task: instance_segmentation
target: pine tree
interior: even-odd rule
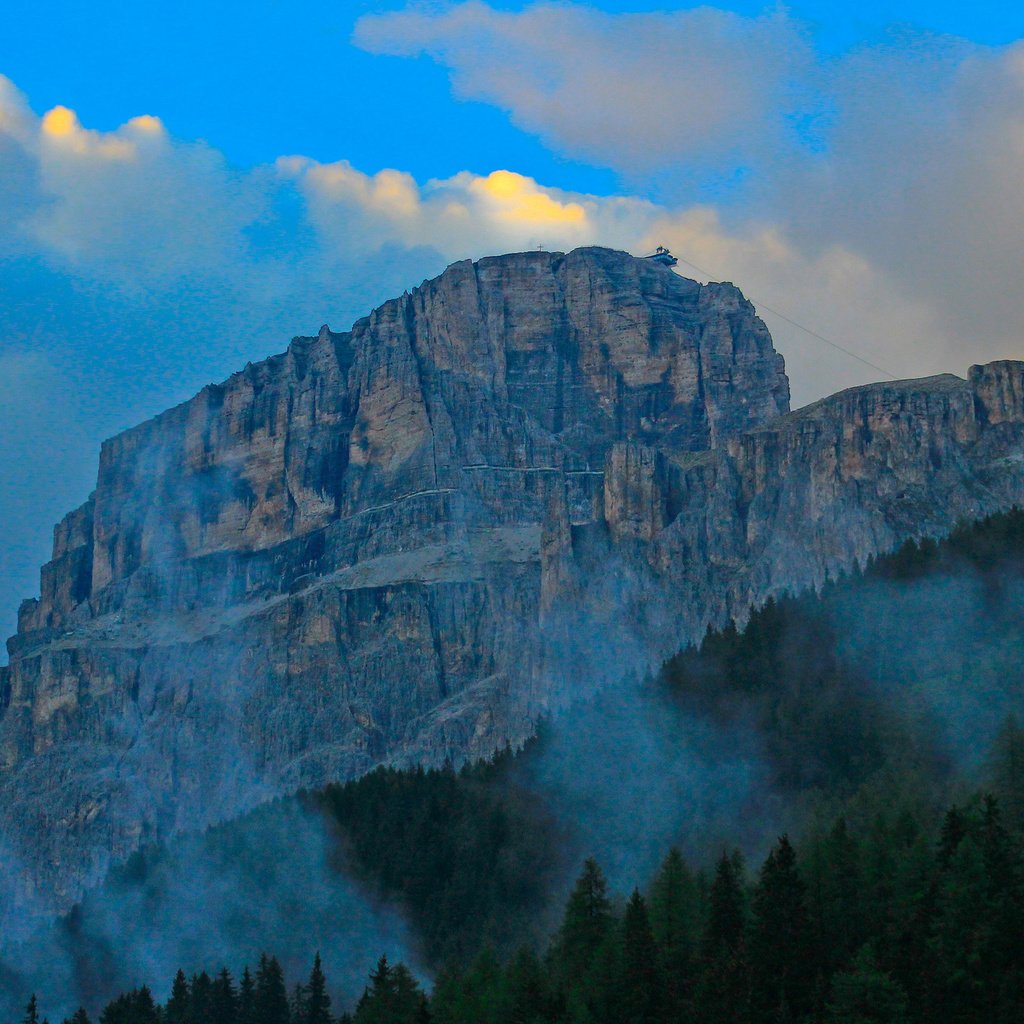
[[[741,871],[737,857],[723,854],[717,866],[715,878],[711,888],[708,917],[702,937],[701,944],[702,958],[707,961],[735,954],[742,947],[745,928],[745,904],[741,882]]]
[[[556,956],[562,978],[571,985],[583,983],[587,978],[598,952],[607,939],[612,923],[612,917],[605,878],[595,859],[589,858],[585,862],[582,872],[568,900],[558,939]]]
[[[255,995],[255,984],[248,966],[245,965],[239,987],[237,1017],[238,1024],[256,1024]]]
[[[239,999],[229,970],[225,966],[217,975],[212,984],[210,998],[210,1013],[212,1024],[238,1024],[238,1017]]]
[[[665,1012],[669,1021],[676,1021],[688,1015],[695,970],[694,953],[697,938],[698,900],[696,883],[678,848],[672,847],[652,884],[649,913],[652,930],[660,952],[660,964],[665,994]]]
[[[26,1008],[22,1024],[39,1024],[39,1020],[37,998],[33,992]]]
[[[91,1022],[88,1014],[84,1007],[80,1007],[71,1017],[64,1020],[63,1024],[91,1024]]]
[[[462,990],[463,973],[459,964],[453,962],[441,967],[435,979],[431,994],[431,1010],[435,1024],[459,1024],[463,1021]]]
[[[290,1024],[288,999],[281,967],[277,959],[264,953],[261,956],[255,979],[254,1012],[255,1024]]]
[[[492,948],[485,947],[462,976],[460,1008],[467,1022],[471,1021],[475,1024],[498,1024],[504,1020],[505,989],[502,968]]]
[[[866,945],[856,956],[849,971],[838,973],[832,980],[832,995],[826,1011],[826,1024],[904,1024],[907,1020],[907,1000],[905,992],[891,976],[880,969],[870,945]]]
[[[986,795],[983,800],[979,840],[985,872],[984,919],[986,925],[979,935],[980,952],[978,967],[988,1017],[993,1023],[1020,1019],[1024,1014],[1024,951],[1020,945],[1024,918],[1024,884],[1020,848],[1003,824],[1000,805],[994,796]]]
[[[940,856],[942,871],[937,881],[930,944],[931,961],[925,1011],[931,1016],[955,1024],[966,1024],[982,1017],[987,998],[980,967],[984,954],[989,923],[986,918],[987,904],[987,884],[984,855],[974,837],[966,834],[948,856]]]
[[[134,1024],[160,1024],[160,1015],[150,990],[148,986],[144,985],[134,994],[131,1007],[131,1019]]]
[[[291,1024],[306,1024],[306,991],[304,986],[300,983],[296,983],[293,989],[290,1001],[290,1018]]]
[[[428,1019],[426,998],[412,974],[404,963],[399,962],[394,969],[394,1024],[424,1024],[425,1019]]]
[[[989,759],[989,773],[993,791],[999,801],[1005,815],[1007,824],[1011,830],[1024,834],[1024,730],[1016,716],[1011,714],[1004,723],[994,742]]]
[[[382,956],[370,977],[370,982],[359,1001],[354,1018],[354,1024],[423,1024],[426,1008],[425,996],[404,964],[399,964],[393,968],[388,964],[386,956]]]
[[[756,1021],[776,1021],[800,1017],[812,1007],[814,994],[814,973],[804,884],[797,870],[795,850],[784,834],[763,865],[752,903],[752,921],[749,946],[752,988],[752,1005]]]
[[[190,1008],[189,1015],[191,1024],[212,1024],[212,994],[213,984],[208,974],[204,971],[192,976],[190,984]]]
[[[649,919],[645,902],[638,890],[634,891],[627,905],[623,921],[622,973],[619,1003],[623,1019],[631,1024],[654,1024],[661,1016],[661,980],[659,966],[659,953]]]
[[[326,987],[326,981],[322,968],[320,955],[317,951],[307,985],[306,1010],[306,1024],[331,1024],[331,1017],[330,1012],[331,1000]]]
[[[968,834],[968,824],[964,814],[958,807],[952,807],[946,812],[941,831],[939,844],[938,859],[940,868],[946,869],[955,855],[960,844]]]
[[[99,1024],[134,1024],[133,1007],[133,1001],[136,994],[134,991],[129,993],[124,993],[107,1004],[101,1012],[99,1019]]]
[[[508,967],[506,979],[509,1024],[532,1024],[547,1017],[552,1008],[542,966],[536,954],[528,947],[522,947],[517,953]]]
[[[183,971],[179,968],[172,984],[171,994],[165,1006],[164,1017],[166,1024],[189,1024],[191,1005],[191,996],[187,979]]]
[[[745,946],[745,903],[742,885],[742,863],[737,855],[723,855],[718,864],[710,893],[708,914],[701,940],[701,970],[695,995],[696,1017],[704,1024],[745,1024],[749,1014],[749,974]]]

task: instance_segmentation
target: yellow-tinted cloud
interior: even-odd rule
[[[131,160],[135,154],[135,149],[132,143],[114,133],[103,133],[82,128],[75,111],[65,106],[59,105],[46,112],[41,121],[41,133],[44,140],[71,151],[80,156],[92,156],[112,160]]]
[[[132,118],[126,123],[125,128],[148,134],[161,135],[165,134],[165,129],[163,123],[160,118],[148,114],[136,116]]]
[[[577,202],[559,202],[530,178],[507,170],[497,170],[485,177],[475,179],[471,184],[471,189],[492,203],[495,216],[503,220],[535,227],[558,225],[583,226],[586,220],[586,210]]]
[[[60,137],[69,136],[80,129],[80,124],[74,111],[65,106],[59,105],[46,112],[42,120],[42,131],[47,134]]]
[[[389,169],[368,176],[344,161],[324,165],[300,156],[278,159],[276,166],[279,176],[295,181],[307,197],[311,218],[327,239],[361,250],[388,242],[429,246],[455,258],[470,254],[531,248],[540,242],[551,248],[567,248],[609,237],[620,239],[625,234],[615,228],[610,235],[601,228],[603,219],[615,225],[627,207],[626,220],[634,216],[645,204],[627,200],[601,200],[546,188],[530,177],[503,168],[482,176],[463,171],[448,179],[433,180],[421,186],[410,174]]]

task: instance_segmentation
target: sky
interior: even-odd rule
[[[787,360],[796,405],[879,377],[966,371],[973,362],[1024,355],[1020,238],[1024,230],[1024,6],[930,2],[758,4],[455,2],[67,3],[7,0],[0,46],[0,632],[11,633],[18,599],[35,594],[55,521],[86,498],[94,483],[100,441],[328,323],[337,330],[457,259],[526,248],[604,244],[639,254],[666,243],[688,276],[734,281],[751,297]]]

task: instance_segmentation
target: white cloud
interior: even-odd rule
[[[21,211],[15,245],[23,251],[42,250],[54,261],[90,275],[112,276],[126,284],[147,285],[154,279],[179,277],[198,272],[212,273],[237,256],[242,230],[261,213],[261,197],[243,177],[230,170],[220,153],[202,144],[172,141],[159,119],[151,115],[135,116],[114,132],[101,132],[82,127],[74,110],[59,105],[37,119],[8,85],[0,94],[0,135],[4,140],[0,166],[18,160],[32,164],[33,173],[22,181]]]
[[[507,110],[515,124],[569,155],[630,171],[652,171],[664,166],[665,162],[711,164],[743,160],[789,137],[785,117],[795,98],[790,92],[810,62],[810,53],[797,26],[782,13],[749,18],[708,7],[670,13],[613,15],[583,5],[538,3],[519,13],[500,12],[477,0],[441,7],[418,4],[397,12],[364,15],[356,24],[354,43],[375,54],[410,56],[425,53],[449,67],[456,96],[486,101]]]

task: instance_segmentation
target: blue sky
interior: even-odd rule
[[[716,278],[734,280],[754,299],[786,357],[797,405],[879,374],[788,323],[793,319],[900,376],[965,371],[970,362],[1024,354],[1019,249],[1024,217],[1024,9],[994,3],[724,4],[462,2],[440,3],[61,3],[8,0],[0,43],[0,560],[0,632],[9,632],[18,597],[34,593],[54,522],[91,490],[99,441],[329,321],[336,329],[456,259],[527,247],[605,244],[638,252],[663,242]]]
[[[157,113],[176,137],[208,139],[240,166],[270,161],[283,154],[299,153],[327,161],[343,157],[367,172],[398,166],[420,178],[445,177],[467,168],[483,173],[506,164],[552,185],[588,191],[611,191],[618,185],[614,173],[554,154],[534,137],[512,127],[502,112],[482,103],[452,103],[446,69],[425,58],[410,60],[373,56],[350,44],[353,26],[361,14],[404,8],[402,2],[204,2],[187,0],[171,3],[104,2],[96,4],[8,0],[5,21],[8,29],[0,43],[0,67],[40,110],[67,103],[92,127],[111,130],[138,112]],[[1024,35],[1024,6],[988,1],[973,4],[916,2],[838,4],[816,1],[788,5],[794,16],[805,21],[821,50],[833,52],[882,37],[893,25],[904,23],[935,32],[956,34],[984,44],[1006,44]],[[682,10],[699,5],[605,0],[592,6],[616,13]],[[753,2],[715,5],[747,16],[773,7]],[[529,3],[494,2],[494,9],[518,11]]]

